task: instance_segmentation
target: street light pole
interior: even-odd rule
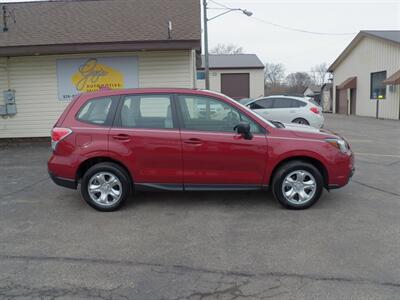
[[[208,21],[210,21],[218,17],[233,11],[240,11],[247,16],[252,16],[252,12],[243,9],[237,8],[228,8],[224,6],[224,7],[228,10],[224,12],[209,19],[208,20],[207,13],[207,8],[208,0],[203,0],[203,17],[204,39],[204,58],[205,80],[205,89],[210,89],[209,72],[209,61],[208,40]]]
[[[208,89],[210,88],[209,75],[209,60],[208,41],[208,27],[207,8],[207,0],[203,0],[203,4],[204,16],[203,14],[204,20],[204,54],[205,62],[204,60],[205,74],[205,89],[209,90]]]

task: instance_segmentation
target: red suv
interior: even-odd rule
[[[94,93],[83,94],[75,98],[67,107],[52,130],[52,155],[48,162],[48,169],[51,177],[56,184],[75,189],[80,185],[82,195],[89,205],[101,211],[111,211],[121,206],[134,190],[198,191],[214,190],[263,190],[271,187],[276,199],[286,208],[297,209],[308,208],[320,198],[323,188],[332,189],[346,185],[353,173],[353,154],[347,142],[335,134],[303,125],[267,121],[237,102],[219,93],[188,89],[133,89],[129,90],[104,90]]]

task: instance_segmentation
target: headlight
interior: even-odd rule
[[[347,153],[349,149],[348,145],[347,145],[346,141],[345,141],[341,139],[337,139],[331,138],[333,139],[326,139],[326,143],[327,142],[336,148],[341,152],[343,153]]]

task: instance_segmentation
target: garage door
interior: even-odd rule
[[[230,74],[224,73],[226,74],[221,74],[221,92],[235,99],[249,98],[250,94],[249,73],[238,73]]]

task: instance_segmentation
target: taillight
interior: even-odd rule
[[[53,127],[51,134],[51,142],[52,150],[55,151],[57,144],[64,139],[73,132],[72,131],[72,130],[68,128]]]
[[[310,111],[316,114],[320,114],[320,112],[318,108],[316,107],[312,107],[311,106]]]

